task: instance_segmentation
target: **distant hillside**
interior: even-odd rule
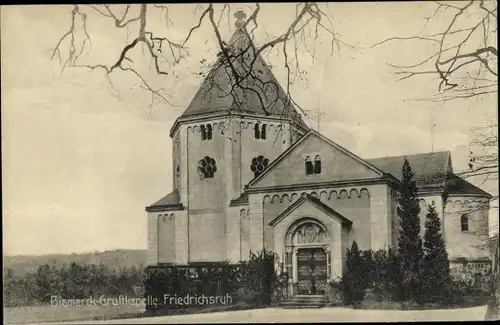
[[[105,264],[108,268],[117,267],[129,267],[133,266],[140,267],[144,266],[145,262],[146,250],[121,249],[117,250],[77,254],[64,254],[32,255],[4,256],[3,259],[4,269],[9,268],[13,268],[14,274],[19,275],[31,272],[36,271],[39,265],[48,264],[58,267],[64,264],[68,264],[74,261],[79,264]]]

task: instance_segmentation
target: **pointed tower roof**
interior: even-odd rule
[[[236,30],[227,44],[225,44],[230,61],[220,52],[216,62],[204,80],[193,99],[180,118],[193,117],[198,115],[219,112],[229,112],[239,114],[246,114],[289,118],[305,126],[305,124],[267,64],[258,52],[245,26],[244,13],[239,10],[234,16],[239,19],[235,22]],[[238,80],[241,87],[234,87]]]

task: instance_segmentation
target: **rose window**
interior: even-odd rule
[[[214,159],[207,156],[206,156],[201,160],[199,161],[198,168],[199,174],[204,178],[213,178],[214,174],[217,170],[216,163]]]
[[[251,169],[254,173],[255,178],[256,177],[262,173],[268,165],[269,164],[269,160],[263,156],[262,155],[252,159]]]

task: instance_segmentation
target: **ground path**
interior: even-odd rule
[[[332,308],[310,309],[289,309],[273,308],[252,310],[223,312],[172,316],[166,316],[126,319],[101,321],[71,322],[61,322],[53,323],[58,325],[65,324],[164,324],[187,323],[233,323],[244,322],[248,323],[277,322],[275,323],[285,322],[289,323],[300,322],[308,323],[315,322],[369,322],[373,321],[380,322],[421,321],[472,321],[476,320],[483,321],[485,317],[487,306],[480,306],[471,308],[440,310],[412,310],[408,311],[392,310],[358,310],[347,308],[336,307]]]

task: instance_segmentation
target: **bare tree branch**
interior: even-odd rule
[[[445,101],[454,96],[445,93],[451,91],[460,86],[462,91],[454,98],[461,99],[475,97],[491,93],[490,91],[476,91],[478,86],[482,85],[481,81],[489,75],[497,77],[497,46],[489,35],[492,31],[491,27],[496,25],[496,1],[482,1],[469,1],[461,6],[438,2],[434,2],[437,6],[432,15],[426,18],[426,25],[430,19],[442,20],[449,19],[443,32],[426,35],[416,35],[405,37],[392,37],[374,44],[371,48],[394,41],[431,42],[438,45],[438,50],[420,62],[410,65],[389,65],[398,70],[395,74],[400,75],[398,81],[416,77],[420,75],[437,75],[440,80],[438,91]],[[477,71],[476,78],[472,79],[463,77],[472,69]],[[475,45],[478,38],[482,38],[482,47],[477,47],[474,51],[466,50]],[[449,11],[454,11],[453,15],[445,18],[437,15]],[[464,19],[469,23],[472,27],[462,27]],[[432,60],[433,64],[428,66]],[[479,65],[476,69],[474,65]],[[469,91],[467,95],[465,89]]]
[[[379,47],[391,42],[409,42],[413,46],[436,50],[413,64],[387,64],[393,69],[398,81],[413,79],[417,77],[436,77],[438,83],[435,92],[431,95],[420,98],[415,98],[411,100],[430,102],[442,104],[454,100],[462,100],[479,99],[483,96],[497,94],[498,90],[497,65],[496,18],[497,2],[481,0],[451,3],[435,2],[431,5],[435,6],[430,17],[424,17],[425,21],[424,29],[431,20],[443,25],[443,30],[437,33],[402,36],[395,36],[378,42],[369,48]],[[489,125],[473,128],[473,139],[469,145],[470,151],[468,169],[454,173],[459,177],[468,179],[481,186],[493,180],[498,180],[498,123],[495,118]],[[489,210],[498,209],[498,193],[493,193],[491,200],[484,200],[464,207],[459,213],[475,213],[482,210]],[[485,218],[481,218],[482,224],[473,228],[478,230],[473,233],[482,243],[481,247],[488,245],[490,232],[495,230],[484,224]]]
[[[216,10],[212,3],[196,5],[194,12],[197,23],[187,30],[186,37],[180,42],[173,41],[168,35],[159,36],[159,31],[148,30],[147,23],[149,17],[147,8],[160,11],[164,14],[167,25],[174,25],[169,16],[169,6],[162,4],[149,5],[145,4],[107,5],[74,5],[71,17],[70,29],[61,37],[52,53],[52,58],[58,58],[64,68],[68,66],[83,67],[93,70],[103,70],[107,77],[116,70],[135,71],[134,75],[139,78],[144,89],[151,91],[154,87],[147,86],[146,79],[133,67],[132,52],[139,45],[147,49],[147,53],[151,58],[153,72],[161,76],[169,76],[175,72],[174,67],[189,56],[187,45],[195,33],[203,27],[204,21],[208,19],[220,49],[219,61],[211,68],[224,68],[231,83],[231,89],[227,95],[233,97],[236,106],[242,103],[239,93],[251,93],[256,96],[263,111],[270,115],[271,108],[279,102],[289,109],[293,105],[306,113],[292,98],[289,85],[299,74],[303,80],[306,76],[299,63],[298,46],[304,46],[314,60],[315,52],[314,47],[309,47],[303,35],[299,42],[298,36],[308,30],[314,30],[314,40],[320,39],[320,31],[325,32],[332,44],[332,55],[334,47],[339,50],[342,45],[354,50],[357,48],[342,41],[333,29],[333,19],[317,2],[306,2],[296,4],[296,14],[283,33],[271,39],[258,48],[251,41],[248,47],[236,52],[221,38],[220,26],[223,15],[231,13],[231,4],[221,5],[216,17]],[[135,38],[121,49],[116,49],[117,59],[113,64],[80,64],[78,60],[91,40],[86,27],[86,14],[80,11],[85,6],[98,17],[104,17],[113,20],[115,29],[127,28],[129,34],[129,27],[136,29]],[[268,81],[264,81],[254,69],[260,55],[282,43],[284,51],[284,62],[287,72],[286,98],[278,98],[279,85],[271,85]],[[248,37],[252,39],[256,29],[261,27],[258,20],[260,16],[261,6],[256,2],[255,8],[241,28],[246,31],[249,26]],[[68,43],[70,51],[64,63],[62,62],[61,47]],[[82,30],[87,37],[83,40],[77,37]],[[76,25],[79,17],[84,23],[82,28]],[[241,59],[245,56],[252,57],[250,62]],[[125,62],[131,66],[124,67]],[[219,85],[211,85],[217,89]],[[157,99],[162,96],[152,96]],[[164,51],[165,46],[169,52]],[[326,26],[325,22],[331,25]],[[238,68],[243,65],[243,69]]]

